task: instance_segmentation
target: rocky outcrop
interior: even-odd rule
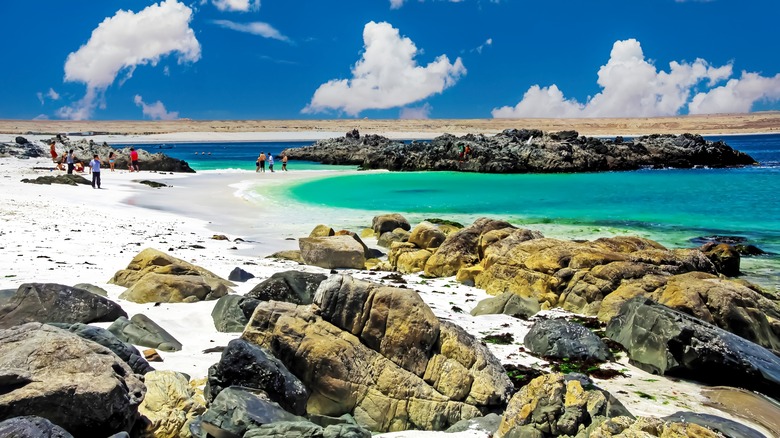
[[[145,388],[140,377],[133,373],[129,366],[108,349],[94,342],[85,340],[74,334],[54,327],[37,323],[29,323],[0,331],[0,379],[4,388],[0,396],[0,420],[25,415],[33,415],[45,418],[76,436],[108,436],[117,432],[130,430],[137,418],[137,409],[144,396]]]
[[[60,136],[58,141],[64,145],[67,150],[73,149],[75,156],[83,161],[89,161],[95,153],[106,163],[103,165],[107,167],[108,156],[112,151],[115,155],[115,167],[118,169],[127,169],[129,166],[130,147],[125,147],[121,149],[116,149],[106,143],[97,143],[91,140],[81,140],[71,141],[67,136]],[[174,158],[162,153],[153,153],[141,148],[135,147],[136,152],[138,152],[139,162],[139,166],[142,171],[157,171],[172,172],[195,173],[186,161]]]
[[[328,277],[325,275],[292,270],[275,273],[270,277],[257,285],[249,292],[245,295],[247,297],[265,301],[271,300],[288,302],[296,304],[310,304],[319,285]]]
[[[222,353],[220,361],[209,368],[207,385],[204,390],[204,395],[209,402],[213,401],[223,389],[233,386],[238,386],[264,392],[270,400],[276,402],[286,410],[297,415],[305,415],[309,392],[301,381],[287,370],[285,365],[261,347],[241,339],[233,339]]]
[[[164,351],[180,351],[182,348],[182,344],[160,326],[143,314],[137,314],[129,319],[121,317],[114,322],[108,329],[112,333],[120,340],[137,345],[155,348]]]
[[[127,316],[120,306],[111,300],[81,289],[53,283],[24,283],[11,295],[0,298],[0,328],[8,328],[12,326],[29,322],[78,323],[103,322],[111,322],[122,316]]]
[[[630,420],[630,414],[623,405],[607,392],[598,389],[588,382],[583,387],[583,382],[557,373],[537,377],[513,395],[505,411],[496,436],[500,438],[513,436],[518,437],[528,436],[532,437],[537,436],[541,437],[565,435],[574,436],[583,428],[588,427],[599,418],[610,418],[624,416]],[[524,430],[525,434],[519,433],[518,429]]]
[[[329,269],[345,268],[352,269],[363,269],[365,265],[365,251],[362,245],[352,237],[347,235],[338,235],[336,236],[303,238],[299,239],[299,246],[302,258],[306,264]]]
[[[78,323],[73,324],[53,323],[48,324],[71,332],[83,338],[97,343],[109,349],[127,364],[136,374],[143,375],[155,370],[149,364],[142,354],[132,345],[121,340],[108,330],[99,327]]]
[[[216,275],[207,270],[171,256],[154,249],[147,248],[135,256],[126,269],[118,271],[109,282],[129,288],[119,298],[140,303],[155,302],[191,302],[203,300],[216,299],[228,293],[229,289],[235,284]]]
[[[90,185],[91,182],[82,176],[74,174],[66,174],[62,175],[47,175],[38,177],[34,179],[24,178],[20,182],[42,185],[58,184],[75,186],[80,185]]]
[[[276,403],[272,401],[262,392],[243,388],[233,387],[222,390],[211,403],[208,410],[201,418],[201,427],[209,436],[220,437],[246,437],[249,431],[265,425],[282,422],[306,422],[305,418],[294,415],[286,411]]]
[[[699,248],[712,262],[718,272],[726,276],[733,277],[740,275],[740,254],[733,246],[723,243],[719,244],[713,243],[708,243]]]
[[[264,302],[258,306],[242,337],[269,350],[312,391],[306,407],[309,413],[336,416],[350,412],[361,425],[375,431],[386,431],[410,429],[442,430],[460,420],[481,415],[482,411],[502,407],[512,386],[499,362],[485,346],[454,324],[439,321],[416,293],[409,290],[381,286],[335,274],[321,285],[313,302],[319,307],[319,316],[309,307],[276,302]]]
[[[632,170],[649,167],[656,168],[730,167],[756,164],[756,160],[744,153],[735,150],[724,143],[708,141],[696,134],[638,136],[633,141],[601,139],[581,136],[575,131],[548,133],[536,130],[523,130],[511,129],[491,137],[472,134],[461,137],[446,134],[431,141],[405,143],[377,136],[349,137],[322,140],[311,146],[284,150],[289,158],[333,164],[357,165],[364,169],[385,169],[395,171],[460,171],[494,173],[545,173]],[[471,152],[462,160],[459,156],[459,146],[468,146]]]
[[[531,352],[542,357],[552,357],[560,359],[573,359],[585,361],[602,362],[613,359],[609,349],[599,337],[581,325],[561,319],[546,319],[535,322],[524,338],[523,344]]]
[[[623,346],[634,364],[651,372],[687,378],[707,383],[740,387],[755,390],[776,398],[780,396],[780,358],[765,348],[726,331],[695,318],[644,298],[635,298],[625,303],[618,314],[607,324],[606,335]]]
[[[139,408],[139,412],[143,417],[145,425],[141,437],[168,438],[184,438],[191,437],[188,426],[197,416],[205,412],[206,406],[198,398],[189,384],[188,379],[183,373],[167,371],[155,371],[145,375],[145,382],[147,389],[145,397]]]

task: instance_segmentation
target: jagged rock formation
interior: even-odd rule
[[[730,167],[756,164],[756,160],[744,153],[735,150],[722,142],[712,142],[693,134],[641,136],[628,142],[621,137],[610,140],[581,136],[575,131],[548,133],[537,130],[511,129],[491,137],[470,134],[460,138],[447,133],[429,142],[416,141],[405,143],[374,135],[360,136],[353,133],[345,137],[320,141],[309,147],[287,149],[283,151],[291,159],[307,160],[330,164],[357,165],[364,169],[386,169],[396,171],[458,171],[492,173],[542,173],[632,170],[649,167],[655,168]],[[469,147],[469,152],[461,160],[460,147]]]

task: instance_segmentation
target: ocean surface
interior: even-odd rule
[[[365,211],[366,223],[376,212],[402,212],[414,221],[436,217],[469,223],[480,216],[506,219],[520,226],[536,229],[551,237],[578,238],[631,234],[651,238],[669,247],[692,247],[700,245],[695,239],[707,236],[738,236],[772,254],[753,257],[744,257],[742,265],[750,280],[772,289],[780,290],[780,135],[746,135],[740,136],[706,137],[712,140],[722,139],[729,145],[754,157],[760,164],[752,167],[732,169],[644,170],[639,171],[572,174],[520,174],[504,175],[449,172],[343,172],[355,166],[326,166],[304,162],[289,162],[290,171],[313,169],[333,169],[333,176],[264,190],[263,196],[278,197],[320,207]],[[185,160],[196,170],[232,168],[254,170],[254,162],[260,150],[277,154],[284,148],[307,145],[311,142],[287,143],[224,143],[180,144],[160,151]],[[138,145],[154,153],[154,145]]]

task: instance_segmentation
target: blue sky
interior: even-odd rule
[[[657,116],[696,113],[735,113],[780,109],[780,33],[776,31],[780,5],[776,0],[686,0],[528,0],[283,0],[3,0],[0,5],[4,33],[0,47],[5,62],[0,72],[0,118],[13,119],[252,119],[564,117]]]

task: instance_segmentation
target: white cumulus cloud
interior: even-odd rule
[[[213,20],[213,23],[221,27],[237,31],[251,34],[282,41],[289,42],[289,38],[280,33],[280,32],[268,23],[260,22],[238,23],[228,20]]]
[[[255,11],[259,10],[260,6],[260,0],[211,0],[214,6],[221,11],[235,11],[242,12]]]
[[[718,67],[711,66],[706,60],[698,59],[691,63],[671,61],[668,71],[659,70],[650,62],[645,59],[640,43],[634,39],[614,42],[608,63],[599,68],[597,82],[602,91],[581,104],[576,99],[566,99],[562,91],[554,84],[547,87],[531,86],[516,106],[496,107],[491,113],[496,118],[543,117],[648,117],[677,115],[686,107],[690,113],[718,112],[727,107],[737,112],[748,112],[754,102],[761,99],[777,100],[780,96],[778,89],[779,78],[764,78],[754,73],[743,73],[742,79],[730,79],[726,86],[716,88],[691,96],[695,89],[710,88],[730,78],[734,72],[731,64]]]
[[[179,113],[174,111],[170,112],[167,111],[163,103],[159,100],[150,104],[145,103],[141,95],[134,95],[134,103],[138,106],[142,108],[143,115],[153,120],[175,120],[179,118]]]
[[[70,106],[62,108],[57,112],[60,117],[80,120],[89,118],[96,107],[104,105],[103,96],[105,90],[112,85],[121,72],[124,76],[122,81],[129,79],[137,66],[149,65],[156,66],[162,57],[176,53],[179,64],[199,61],[201,54],[201,47],[189,25],[192,18],[192,10],[186,5],[175,0],[165,0],[149,6],[137,13],[130,11],[120,10],[112,17],[108,17],[94,29],[88,42],[69,55],[65,64],[65,81],[85,83],[87,89],[84,98]]]
[[[386,22],[376,23],[372,21],[365,25],[363,34],[364,44],[364,53],[352,69],[352,79],[333,79],[322,85],[316,90],[309,104],[303,109],[303,113],[316,113],[332,109],[341,110],[350,115],[356,115],[365,109],[385,109],[403,106],[426,98],[454,85],[460,77],[466,74],[466,69],[459,57],[453,63],[443,54],[424,67],[417,65],[415,58],[419,50],[409,38],[399,36],[399,31]]]
[[[398,9],[402,7],[406,0],[390,0],[390,5],[391,9]],[[457,3],[462,2],[465,0],[443,0],[448,2]],[[492,4],[493,3],[498,3],[501,1],[499,0],[490,0]],[[417,1],[424,2],[424,0],[423,0],[419,0]]]
[[[36,95],[42,106],[45,102],[45,99],[48,98],[51,100],[55,101],[60,99],[60,94],[57,92],[52,88],[50,88],[48,92],[45,93],[41,92],[36,93]]]

